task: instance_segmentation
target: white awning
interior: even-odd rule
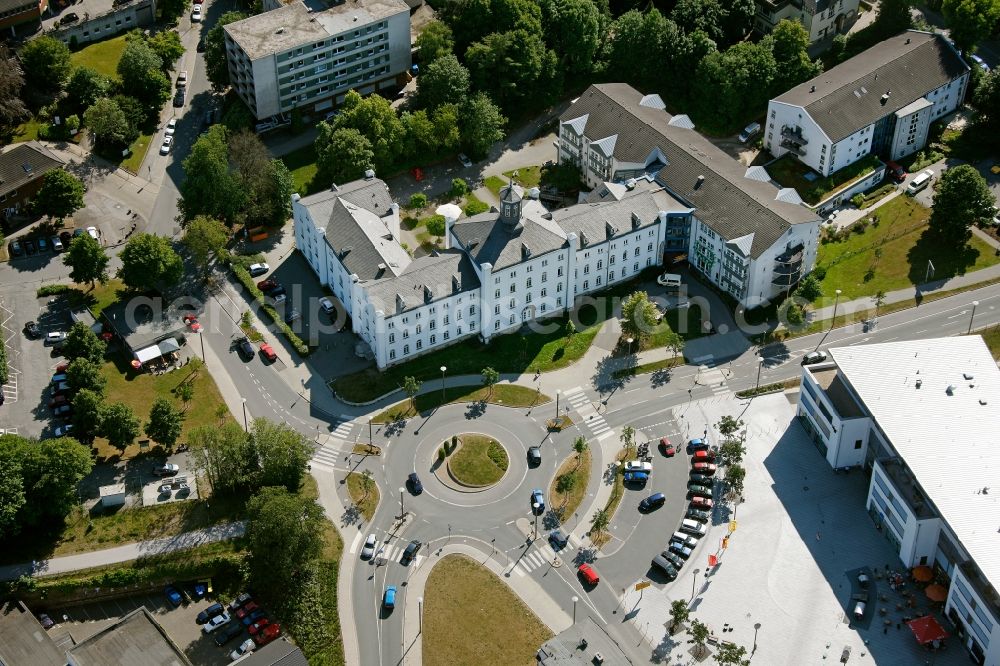
[[[154,345],[149,347],[141,349],[135,352],[136,359],[141,363],[145,363],[163,355],[158,346]]]
[[[180,350],[180,346],[176,339],[172,338],[167,338],[159,343],[158,348],[159,346],[160,355],[166,355]]]

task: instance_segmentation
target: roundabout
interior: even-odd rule
[[[451,441],[444,444],[437,454],[440,461],[444,454],[444,465],[449,480],[458,485],[455,489],[465,492],[480,492],[498,483],[506,474],[510,461],[505,447],[496,439],[477,433],[464,433],[453,437]],[[436,473],[441,480],[440,465]]]

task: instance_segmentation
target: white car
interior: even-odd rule
[[[96,226],[91,226],[86,228],[87,234],[91,236],[95,240],[100,240],[98,231]]]
[[[195,4],[192,9],[191,20],[193,22],[200,22],[202,19],[202,10],[201,5]]]
[[[651,463],[643,461],[636,460],[625,463],[625,472],[640,472],[651,473],[652,469]]]
[[[248,639],[230,653],[230,657],[231,661],[235,661],[252,652],[255,648],[255,644],[252,639]]]
[[[44,341],[44,346],[54,346],[65,341],[67,333],[60,331],[54,331],[46,334]]]
[[[160,150],[160,155],[166,155],[170,152],[173,140],[173,138],[170,134],[164,137]]]
[[[167,123],[165,127],[165,135],[171,136],[175,133],[177,124],[177,118],[171,118]]]
[[[681,287],[681,275],[669,273],[664,273],[657,277],[657,283],[661,286],[676,288]]]
[[[367,560],[373,557],[377,543],[377,539],[375,534],[370,534],[366,539],[360,554],[361,559]]]
[[[333,302],[327,297],[322,297],[319,302],[322,309],[328,315],[333,313],[335,309]]]
[[[73,424],[68,424],[66,425],[58,426],[54,431],[54,435],[57,437],[61,437],[69,435],[73,431]]]
[[[202,627],[203,632],[207,634],[212,632],[222,626],[229,623],[230,619],[230,615],[226,612],[224,612],[212,618]]]
[[[472,167],[473,163],[469,157],[463,153],[458,154],[458,158],[463,167],[467,168]]]
[[[248,271],[251,276],[254,277],[265,274],[271,269],[267,263],[256,263],[249,266]]]

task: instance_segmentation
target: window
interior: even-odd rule
[[[547,307],[545,303],[544,302],[541,306],[541,312],[543,312],[544,313],[546,311]]]
[[[563,284],[558,282],[556,291],[559,292],[563,291],[562,290]]]
[[[531,278],[528,278],[526,282],[526,288],[529,289],[532,287],[532,282]]]
[[[406,339],[409,337],[409,329],[404,329],[403,334],[403,338]]]
[[[510,315],[509,320],[509,322],[512,326],[515,322],[515,317],[514,315]]]
[[[495,292],[495,298],[499,299],[500,297],[500,291],[498,288]]]
[[[495,314],[499,315],[500,313],[500,307],[501,306],[497,305],[495,307]]]
[[[432,345],[436,344],[436,335],[431,334],[433,335],[430,336],[429,343]]]
[[[640,263],[636,262],[633,268],[634,272],[638,272],[639,270],[639,264]]]
[[[422,349],[422,340],[420,340],[418,339],[416,343],[416,349],[418,350]]]
[[[543,299],[544,298],[547,296],[547,290],[543,288],[541,291],[540,295]]]
[[[470,315],[475,315],[476,311],[476,306],[474,305],[473,304],[470,308]]]
[[[410,352],[410,350],[409,345],[404,345],[403,352],[404,355],[408,355]]]
[[[640,254],[640,248],[636,247],[634,252],[634,256],[638,257]]]
[[[557,276],[559,277],[563,276],[563,269],[562,267],[558,267],[557,270]]]
[[[532,294],[530,293],[528,293],[525,302],[527,303],[531,303],[532,299]]]
[[[445,314],[443,322],[444,325],[448,325],[449,323],[449,316]]]
[[[446,330],[445,331],[443,336],[444,338],[444,340],[448,340],[450,336],[450,332]]]
[[[390,350],[389,355],[389,359],[391,360],[395,359],[396,355],[395,350]]]
[[[530,272],[529,273],[533,271],[533,265],[528,265],[526,269],[526,272]]]
[[[543,283],[547,282],[547,273],[543,273],[541,277],[541,282]]]
[[[509,308],[513,309],[516,305],[516,302],[514,298],[511,298],[509,302]]]
[[[585,265],[584,268],[584,275],[589,274],[590,270],[590,266],[589,265]]]
[[[500,277],[495,277],[495,284],[500,284]]]
[[[602,281],[601,276],[597,276],[596,281],[596,286],[600,286],[602,283]]]
[[[435,320],[431,320],[429,325],[429,329],[431,330],[435,330],[436,328],[436,322]]]
[[[611,255],[609,259],[609,266],[613,266],[615,263],[615,256],[613,255]],[[598,267],[600,268],[600,261]]]
[[[854,444],[854,449],[859,450],[857,449],[861,449],[862,445],[862,440],[856,440]]]
[[[597,265],[597,269],[600,270],[603,268],[603,260],[598,260]],[[585,273],[587,272],[585,269]]]
[[[422,316],[422,312],[418,311],[415,316],[415,318],[419,320]],[[419,333],[419,330],[418,331]]]
[[[470,322],[470,330],[473,330],[473,332],[476,328],[476,323],[474,320]]]
[[[456,317],[457,320],[461,320],[462,318],[462,312],[463,311],[459,310]]]
[[[560,297],[558,298],[557,299],[557,306],[562,306],[562,298]]]
[[[419,335],[422,331],[422,327],[421,325],[417,325],[416,328],[415,333]]]
[[[516,284],[511,284],[510,289],[510,293],[516,293]]]
[[[494,330],[499,330],[500,326],[500,322],[498,319],[496,322],[495,320]]]
[[[583,290],[588,290],[589,288],[589,281],[587,280],[585,280],[583,284]]]

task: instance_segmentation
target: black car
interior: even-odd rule
[[[248,359],[252,359],[255,355],[254,349],[247,337],[243,337],[238,341],[237,345],[240,352],[244,357]]]
[[[32,255],[36,254],[37,250],[36,246],[34,241],[30,239],[24,239],[24,245],[25,251],[28,255]]]
[[[421,481],[420,481],[418,476],[415,472],[409,474],[407,482],[411,489],[411,491],[414,495],[418,495],[422,493],[423,489]]]
[[[32,321],[28,321],[24,327],[24,332],[26,336],[32,339],[37,339],[42,336],[42,332],[36,322]]]
[[[662,572],[669,581],[672,581],[676,579],[678,574],[677,570],[672,563],[664,558],[660,554],[659,556],[654,557],[651,564]]]
[[[528,449],[527,456],[529,465],[533,466],[537,466],[541,464],[542,460],[541,452],[539,446],[533,446]]]
[[[413,540],[408,544],[401,557],[401,563],[405,565],[409,564],[416,556],[422,544],[419,540]]]
[[[201,53],[205,52],[205,41],[206,40],[202,39],[198,42],[196,49],[197,53]]]
[[[174,107],[183,107],[185,100],[185,93],[184,89],[178,89],[174,97],[173,104]]]
[[[197,614],[196,620],[197,624],[204,624],[213,618],[225,612],[225,607],[220,603],[215,603]]]
[[[59,22],[60,25],[67,25],[79,21],[79,15],[71,12],[62,17]]]
[[[67,231],[64,231],[59,234],[59,237],[64,246],[64,250],[68,250],[73,238],[73,234]]]
[[[228,643],[243,633],[243,627],[240,622],[231,622],[215,634],[214,641],[220,647]]]
[[[78,228],[74,230],[72,234],[72,238],[76,238],[77,237],[82,236],[86,233],[84,229]]]
[[[9,251],[10,255],[15,256],[21,256],[23,253],[23,249],[21,243],[18,241],[11,241],[9,245]]]
[[[273,298],[278,296],[287,294],[286,289],[283,285],[277,284],[272,288],[264,291],[265,294]]]
[[[665,502],[665,497],[663,493],[655,493],[642,500],[639,505],[639,510],[643,512],[647,512],[663,506]]]
[[[301,317],[301,315],[299,311],[295,309],[291,309],[286,312],[284,316],[284,320],[286,324],[290,324]],[[271,295],[273,296],[273,292]]]
[[[693,508],[689,508],[686,513],[686,518],[703,523],[708,523],[711,519],[711,513],[709,512]]]

